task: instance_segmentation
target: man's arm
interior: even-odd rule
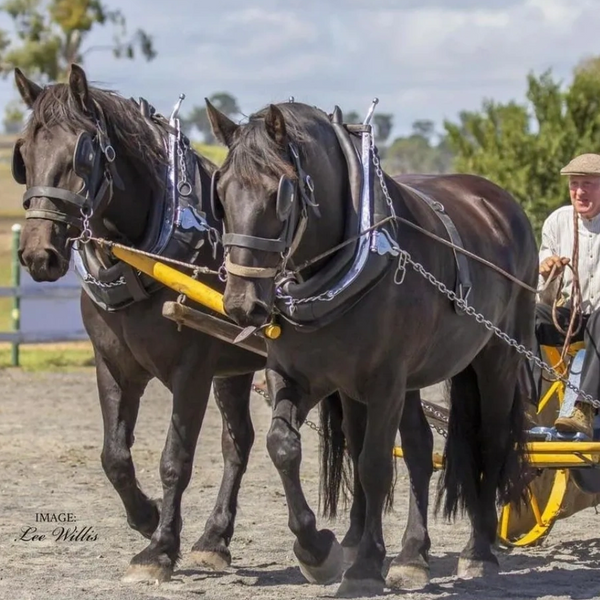
[[[556,219],[550,218],[544,222],[542,229],[542,236],[539,254],[539,271],[538,288],[546,284],[548,278],[554,269],[553,279],[546,289],[539,293],[539,301],[546,304],[552,304],[558,290],[559,281],[558,277],[570,259],[559,255],[558,240],[556,229]]]

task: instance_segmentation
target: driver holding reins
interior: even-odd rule
[[[600,270],[598,266],[600,262],[600,154],[585,153],[576,157],[561,170],[561,175],[567,175],[571,205],[561,207],[550,214],[543,224],[540,252],[540,284],[548,285],[539,295],[540,302],[536,306],[536,336],[539,343],[558,346],[563,344],[572,318],[575,334],[570,338],[571,342],[585,340],[586,350],[580,381],[580,389],[595,399],[600,399]],[[592,438],[595,407],[579,395],[571,415],[560,415],[555,422],[556,430],[562,433],[582,433]],[[556,300],[555,320],[562,332],[556,326],[553,317],[553,304]]]

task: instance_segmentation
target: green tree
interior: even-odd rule
[[[433,143],[436,134],[434,122],[427,120],[417,120],[412,125],[412,132],[408,136],[396,138],[386,152],[384,166],[390,173],[445,173],[450,171],[452,164],[452,153],[444,136],[437,144]]]
[[[378,145],[385,145],[390,135],[393,125],[393,115],[385,113],[375,113],[372,118],[375,141]]]
[[[362,121],[357,111],[353,110],[352,110],[344,114],[344,122],[349,123],[361,123]]]
[[[116,58],[135,58],[138,53],[150,60],[156,56],[151,36],[139,28],[132,35],[128,35],[125,18],[120,10],[113,10],[100,0],[6,0],[0,4],[0,11],[8,15],[13,23],[14,32],[0,30],[0,73],[6,78],[17,66],[28,76],[36,78],[44,83],[48,81],[65,81],[70,63],[85,63],[85,56],[93,51],[111,50]],[[95,27],[110,25],[114,28],[114,42],[109,46],[84,46],[87,37]]]
[[[213,144],[216,142],[214,138],[208,117],[206,107],[202,106],[194,106],[186,117],[181,119],[182,129],[189,134],[193,127],[196,127],[203,137],[203,141],[208,144]],[[230,118],[234,119],[239,117],[241,112],[235,97],[227,92],[218,92],[209,97],[210,102],[219,110]]]
[[[497,103],[491,100],[484,100],[481,111],[462,112],[457,123],[445,122],[449,145],[456,155],[455,170],[483,175],[511,192],[524,207],[538,235],[544,220],[551,211],[569,201],[565,178],[560,175],[560,169],[579,153],[600,151],[600,59],[593,58],[580,62],[574,70],[571,84],[565,87],[547,71],[538,76],[528,74],[526,99],[522,102]]]
[[[18,133],[22,130],[24,119],[24,112],[22,108],[22,103],[14,100],[7,104],[7,105],[3,122],[5,134],[14,134]]]

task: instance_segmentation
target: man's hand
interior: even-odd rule
[[[569,258],[553,255],[543,260],[540,265],[539,272],[545,280],[547,280],[554,266],[556,266],[555,272],[553,278],[561,274],[566,264],[570,262]]]

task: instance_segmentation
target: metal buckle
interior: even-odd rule
[[[467,285],[465,294],[465,287],[463,287],[462,283],[459,283],[458,288],[458,294],[460,299],[466,302],[470,294],[472,287]]]
[[[394,274],[394,283],[397,285],[401,285],[405,279],[406,271],[406,266],[408,262],[408,253],[404,251],[399,252],[398,264],[396,270]]]
[[[386,230],[382,229],[375,232],[375,251],[380,255],[389,254],[394,257],[400,255],[400,250],[398,245],[395,241]]]

